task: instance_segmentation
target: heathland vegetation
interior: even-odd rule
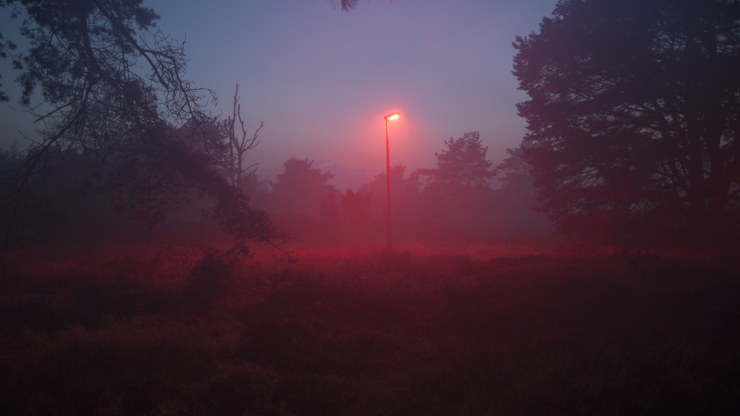
[[[543,251],[538,254],[500,250],[503,256],[458,254],[449,251],[383,254],[340,252],[299,256],[290,261],[269,251],[248,261],[228,262],[211,254],[194,253],[191,248],[161,248],[149,250],[99,252],[93,262],[88,252],[57,257],[41,256],[21,262],[14,281],[4,281],[0,303],[3,316],[0,363],[3,408],[11,414],[262,414],[266,415],[355,414],[522,414],[731,414],[740,407],[738,378],[740,308],[736,307],[740,289],[736,259],[682,259],[644,255]]]

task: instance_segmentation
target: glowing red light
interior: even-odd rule
[[[400,113],[396,112],[394,113],[392,113],[385,116],[385,119],[388,121],[396,120],[399,119],[400,115]]]

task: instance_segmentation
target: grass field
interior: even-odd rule
[[[521,248],[512,246],[503,248],[406,248],[393,253],[303,249],[291,254],[259,251],[253,259],[227,263],[222,257],[180,247],[55,254],[39,253],[15,258],[0,290],[1,329],[0,360],[2,413],[24,415],[104,414],[109,415],[235,415],[613,415],[666,414],[731,415],[740,411],[740,274],[737,259],[705,256],[685,259],[663,256]]]

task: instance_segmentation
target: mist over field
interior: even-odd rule
[[[670,0],[414,1],[318,1],[293,4],[215,0],[207,5],[137,0],[0,0],[0,405],[3,414],[201,415],[206,414],[311,415],[597,415],[650,414],[736,415],[740,406],[740,119],[740,3],[726,0]]]

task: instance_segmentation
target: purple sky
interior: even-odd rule
[[[391,164],[405,163],[409,169],[435,166],[434,154],[450,136],[459,137],[466,131],[478,130],[489,149],[488,158],[497,163],[503,156],[505,148],[517,145],[524,132],[524,122],[516,114],[515,103],[524,99],[512,74],[513,38],[536,30],[541,19],[551,13],[557,0],[363,0],[353,12],[343,13],[324,0],[278,1],[211,0],[206,2],[184,2],[180,0],[152,0],[145,2],[162,16],[158,27],[175,38],[187,39],[186,50],[190,59],[187,76],[198,85],[214,90],[219,96],[219,109],[228,114],[235,84],[239,82],[243,116],[252,129],[264,120],[260,145],[249,157],[260,164],[260,174],[273,177],[290,156],[315,160],[316,165],[335,171],[339,187],[355,185],[385,170],[384,114],[399,110],[403,116],[391,125]],[[20,130],[31,136],[34,129],[7,120],[12,111],[7,103],[0,105],[3,142],[12,142]],[[9,74],[2,79],[6,89],[14,77]]]

